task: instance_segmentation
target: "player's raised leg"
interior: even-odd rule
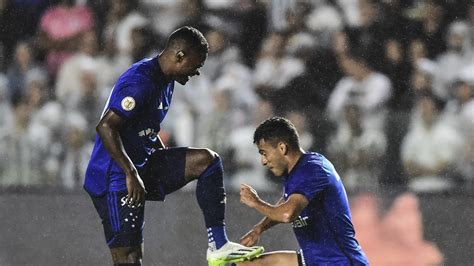
[[[231,242],[227,238],[224,220],[225,214],[226,197],[223,178],[224,173],[221,159],[218,154],[208,149],[186,148],[167,148],[169,149],[157,150],[151,159],[149,170],[144,181],[148,193],[147,199],[163,200],[164,195],[159,195],[160,191],[165,194],[169,194],[181,188],[191,181],[197,180],[196,197],[203,214],[209,242],[207,256],[210,265],[222,265],[226,263],[248,260],[256,257],[263,253],[263,247],[246,247],[237,243]]]
[[[231,242],[227,238],[224,221],[225,211],[226,197],[223,180],[223,168],[221,159],[218,154],[208,149],[189,149],[186,156],[186,162],[185,175],[188,182],[197,178],[196,196],[199,205],[203,213],[209,242],[207,254],[209,265],[221,265],[231,262],[245,261],[259,256],[263,251],[263,247],[246,247],[237,243]]]

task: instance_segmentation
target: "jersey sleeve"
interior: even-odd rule
[[[327,175],[322,171],[310,171],[307,169],[302,169],[307,171],[301,171],[296,175],[294,176],[294,180],[292,181],[293,185],[291,191],[287,194],[301,194],[305,196],[309,202],[319,193],[325,190],[329,185],[329,179]]]
[[[150,89],[146,83],[141,84],[137,83],[118,83],[114,88],[110,97],[107,109],[113,110],[116,114],[127,120],[133,117],[143,109],[150,97],[148,97]]]

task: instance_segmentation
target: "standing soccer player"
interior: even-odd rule
[[[190,182],[197,179],[197,200],[204,217],[209,243],[207,253],[208,265],[215,265],[246,260],[254,258],[264,252],[262,247],[247,247],[228,241],[226,234],[224,221],[225,205],[225,193],[223,183],[223,169],[221,160],[215,152],[207,149],[183,148],[165,148],[159,136],[160,125],[170,106],[175,80],[184,86],[192,76],[199,75],[199,69],[205,62],[208,52],[208,44],[201,32],[191,27],[182,27],[173,32],[169,37],[165,49],[156,57],[143,60],[134,64],[118,79],[107,102],[101,119],[97,126],[98,134],[86,174],[84,187],[91,197],[94,205],[102,221],[106,240],[111,252],[114,265],[141,265],[143,250],[144,210],[145,200],[164,200],[165,196],[181,188]]]
[[[241,239],[241,244],[248,246],[256,244],[264,231],[279,223],[292,223],[293,229],[301,249],[297,252],[293,251],[279,251],[267,253],[256,259],[248,262],[238,263],[238,265],[266,265],[297,266],[336,265],[340,266],[351,265],[368,265],[368,261],[356,239],[345,189],[333,165],[321,154],[303,151],[299,144],[299,136],[294,126],[289,120],[279,117],[273,117],[260,124],[254,134],[254,141],[261,156],[261,161],[274,175],[284,177],[284,194],[277,204],[272,205],[260,199],[256,191],[248,185],[242,184],[240,190],[241,202],[266,216]]]

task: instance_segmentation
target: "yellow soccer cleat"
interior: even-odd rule
[[[260,246],[247,247],[233,242],[228,242],[218,250],[207,249],[207,254],[208,266],[226,266],[227,264],[240,262],[254,259],[260,256],[264,251],[264,247]]]

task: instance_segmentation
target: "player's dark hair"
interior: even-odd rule
[[[180,41],[183,41],[188,48],[198,53],[198,55],[205,57],[207,56],[209,48],[209,44],[203,35],[200,31],[193,27],[188,26],[184,26],[174,31],[170,36],[169,35],[167,46],[171,46]]]
[[[297,131],[295,127],[291,121],[283,117],[274,116],[268,119],[261,123],[257,128],[254,133],[254,144],[258,143],[261,139],[271,143],[275,145],[280,141],[286,142],[291,149],[299,149],[299,136]]]

